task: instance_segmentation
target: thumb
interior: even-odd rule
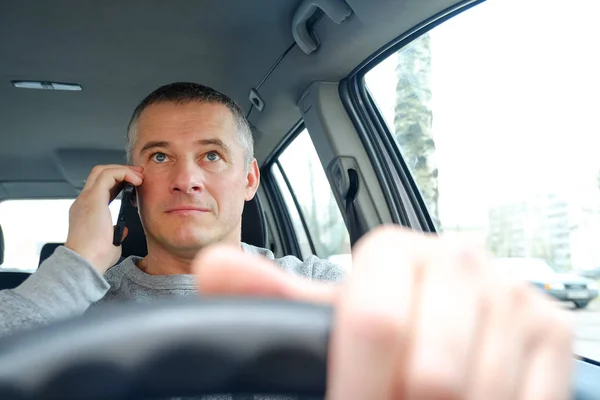
[[[128,230],[127,226],[125,226],[123,232],[121,240],[121,245],[126,238],[127,238],[129,230],[128,232]]]
[[[194,261],[193,270],[196,276],[198,287],[200,292],[207,295],[226,295],[271,297],[297,301],[301,301],[330,304],[336,300],[339,290],[339,286],[332,284],[311,281],[305,278],[294,275],[282,269],[270,260],[262,256],[245,253],[237,248],[221,245],[215,245],[200,252]]]
[[[129,233],[127,226],[124,226],[122,234],[120,239],[119,246],[122,246],[123,242],[126,238],[128,235],[128,231]],[[117,225],[113,225],[113,234],[116,234]]]

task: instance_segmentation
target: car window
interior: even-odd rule
[[[314,253],[318,257],[328,259],[341,266],[349,268],[351,263],[350,254],[351,253],[349,236],[346,226],[313,143],[307,130],[303,129],[279,156],[276,163],[272,168],[281,192],[291,194],[286,201],[286,206],[290,209],[292,220],[297,215],[294,225],[304,257]],[[291,191],[287,190],[283,176],[287,178]],[[297,200],[299,211],[296,207],[293,198]],[[281,171],[277,170],[277,164],[281,167]],[[300,218],[304,219],[305,229]],[[302,244],[303,238],[308,242]],[[277,172],[280,176],[277,180]],[[313,253],[310,242],[312,242]]]
[[[448,20],[403,47],[366,73],[364,81],[418,187],[438,231],[448,235],[460,236],[484,245],[495,257],[514,260],[509,265],[528,265],[527,278],[567,308],[576,308],[577,334],[576,353],[600,361],[600,337],[596,327],[600,322],[600,308],[596,282],[581,277],[600,266],[600,120],[597,116],[600,108],[600,60],[596,50],[600,27],[594,20],[600,10],[600,3],[584,0],[574,0],[565,8],[563,3],[538,0],[488,0]],[[539,272],[539,259],[548,267]]]
[[[74,199],[42,199],[40,200],[9,200],[0,202],[0,222],[4,235],[5,246],[4,261],[0,269],[15,269],[27,271],[35,271],[38,266],[41,249],[46,243],[65,243],[68,233],[69,209]],[[114,224],[119,213],[120,200],[113,201],[109,207],[113,218]]]
[[[313,254],[311,243],[309,237],[305,228],[299,211],[293,196],[281,170],[281,166],[277,163],[272,166],[272,174],[283,197],[284,202],[289,214],[296,237],[302,253],[303,257]]]

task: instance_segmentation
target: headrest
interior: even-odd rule
[[[4,241],[3,232],[1,226],[0,227],[0,265],[2,265],[4,260]]]
[[[266,219],[257,193],[253,199],[245,203],[242,218],[242,227],[241,240],[248,244],[263,248],[266,248],[268,242],[266,224]],[[132,255],[143,257],[147,256],[147,246],[144,231],[136,208],[129,204],[125,207],[125,218],[128,231],[128,235],[122,245],[122,257],[126,258]]]
[[[257,192],[252,200],[245,202],[242,218],[241,238],[242,242],[262,248],[266,248],[268,244],[268,239],[265,213],[264,212]]]
[[[17,287],[31,275],[31,274],[27,272],[9,271],[2,271],[0,274],[0,290],[13,289]]]
[[[46,243],[42,248],[40,253],[40,257],[38,267],[42,264],[42,262],[52,255],[56,248],[64,244],[65,243]]]
[[[122,252],[121,257],[126,258],[133,255],[143,257],[147,256],[147,246],[145,234],[139,216],[137,208],[131,204],[127,204],[125,210],[125,219],[128,230],[128,234],[122,245]]]

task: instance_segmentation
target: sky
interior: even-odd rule
[[[599,146],[600,142],[598,114],[600,103],[600,56],[597,50],[597,40],[600,36],[600,26],[595,20],[600,10],[600,2],[593,0],[573,0],[568,3],[551,0],[488,0],[434,28],[431,32],[433,133],[436,146],[436,159],[439,170],[440,215],[444,225],[484,226],[490,206],[524,198],[531,194],[551,191],[566,192],[582,200],[591,199],[595,193],[595,179],[600,167]],[[395,72],[396,60],[391,57],[367,74],[366,81],[388,123],[393,127],[396,77]]]

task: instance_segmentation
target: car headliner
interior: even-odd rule
[[[142,0],[115,1],[67,0],[44,2],[33,0],[9,0],[0,2],[0,130],[0,198],[69,197],[76,195],[77,182],[87,176],[91,165],[123,160],[124,130],[133,109],[141,98],[160,85],[175,81],[194,81],[211,86],[231,96],[247,111],[249,107],[248,93],[251,88],[256,87],[278,58],[294,43],[291,20],[300,1],[266,0],[178,0],[174,1]],[[339,26],[324,16],[314,26],[322,47],[316,52],[307,56],[295,45],[259,90],[266,104],[263,112],[253,111],[250,116],[255,136],[257,158],[262,161],[300,118],[296,102],[301,93],[314,80],[337,81],[343,78],[365,59],[392,40],[423,21],[453,6],[457,0],[346,0],[354,14]],[[80,83],[83,87],[83,92],[68,92],[15,89],[10,80],[40,80]]]

